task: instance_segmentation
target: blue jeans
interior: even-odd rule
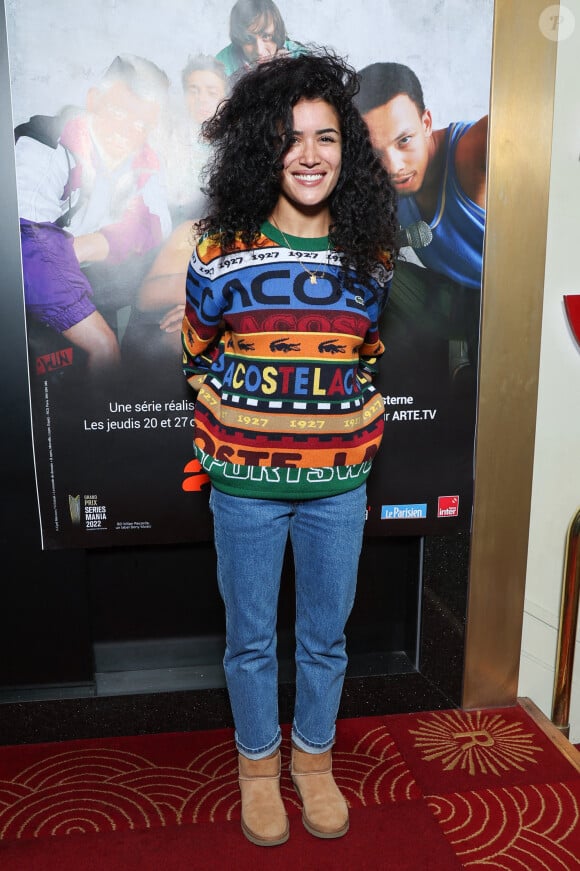
[[[354,602],[366,511],[366,484],[339,496],[293,502],[235,497],[212,488],[209,505],[213,514],[219,590],[226,608],[226,647],[223,665],[235,724],[235,741],[240,754],[257,760],[272,754],[282,742],[278,711],[277,612],[281,575],[286,544],[289,534],[294,556],[296,599],[296,696],[291,740],[302,750],[319,754],[332,746],[347,662],[344,628]]]

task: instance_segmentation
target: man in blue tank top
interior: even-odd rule
[[[476,360],[485,218],[487,135],[488,117],[484,116],[476,122],[454,122],[444,129],[434,130],[431,112],[425,107],[422,87],[415,73],[406,65],[395,63],[374,63],[359,72],[361,88],[356,102],[367,123],[374,148],[381,158],[399,195],[398,214],[401,227],[420,227],[422,232],[409,233],[416,257],[426,270],[406,262],[397,272],[391,299],[398,297],[401,309],[414,319],[428,311],[432,328],[450,341],[450,365],[452,374],[460,364]]]

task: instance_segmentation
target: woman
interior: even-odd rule
[[[226,607],[225,671],[234,720],[242,800],[242,829],[251,842],[264,846],[282,844],[288,837],[288,823],[279,789],[281,732],[278,720],[276,622],[281,570],[288,534],[293,547],[296,593],[296,695],[292,734],[291,776],[303,804],[303,824],[315,837],[336,838],[348,830],[348,808],[331,775],[331,750],[347,661],[344,628],[353,604],[366,510],[366,479],[383,434],[383,399],[371,383],[383,347],[376,326],[389,289],[396,252],[394,198],[387,175],[371,148],[366,127],[352,101],[358,86],[355,71],[328,52],[276,59],[248,71],[204,129],[215,150],[207,185],[211,212],[197,228],[203,235],[190,261],[183,328],[184,370],[191,386],[199,390],[195,414],[194,444],[197,457],[210,477],[219,588]]]

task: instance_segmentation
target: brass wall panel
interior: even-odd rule
[[[468,617],[462,706],[466,709],[514,704],[517,696],[527,556],[542,313],[554,93],[557,43],[542,35],[538,17],[548,4],[542,0],[495,0],[486,229],[483,282],[483,300],[475,465],[475,489],[469,577]]]

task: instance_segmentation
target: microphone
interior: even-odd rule
[[[413,248],[423,248],[428,246],[432,240],[432,232],[430,226],[424,221],[420,220],[411,224],[406,227],[400,227],[396,237],[396,242],[399,247],[404,247],[409,246]]]

